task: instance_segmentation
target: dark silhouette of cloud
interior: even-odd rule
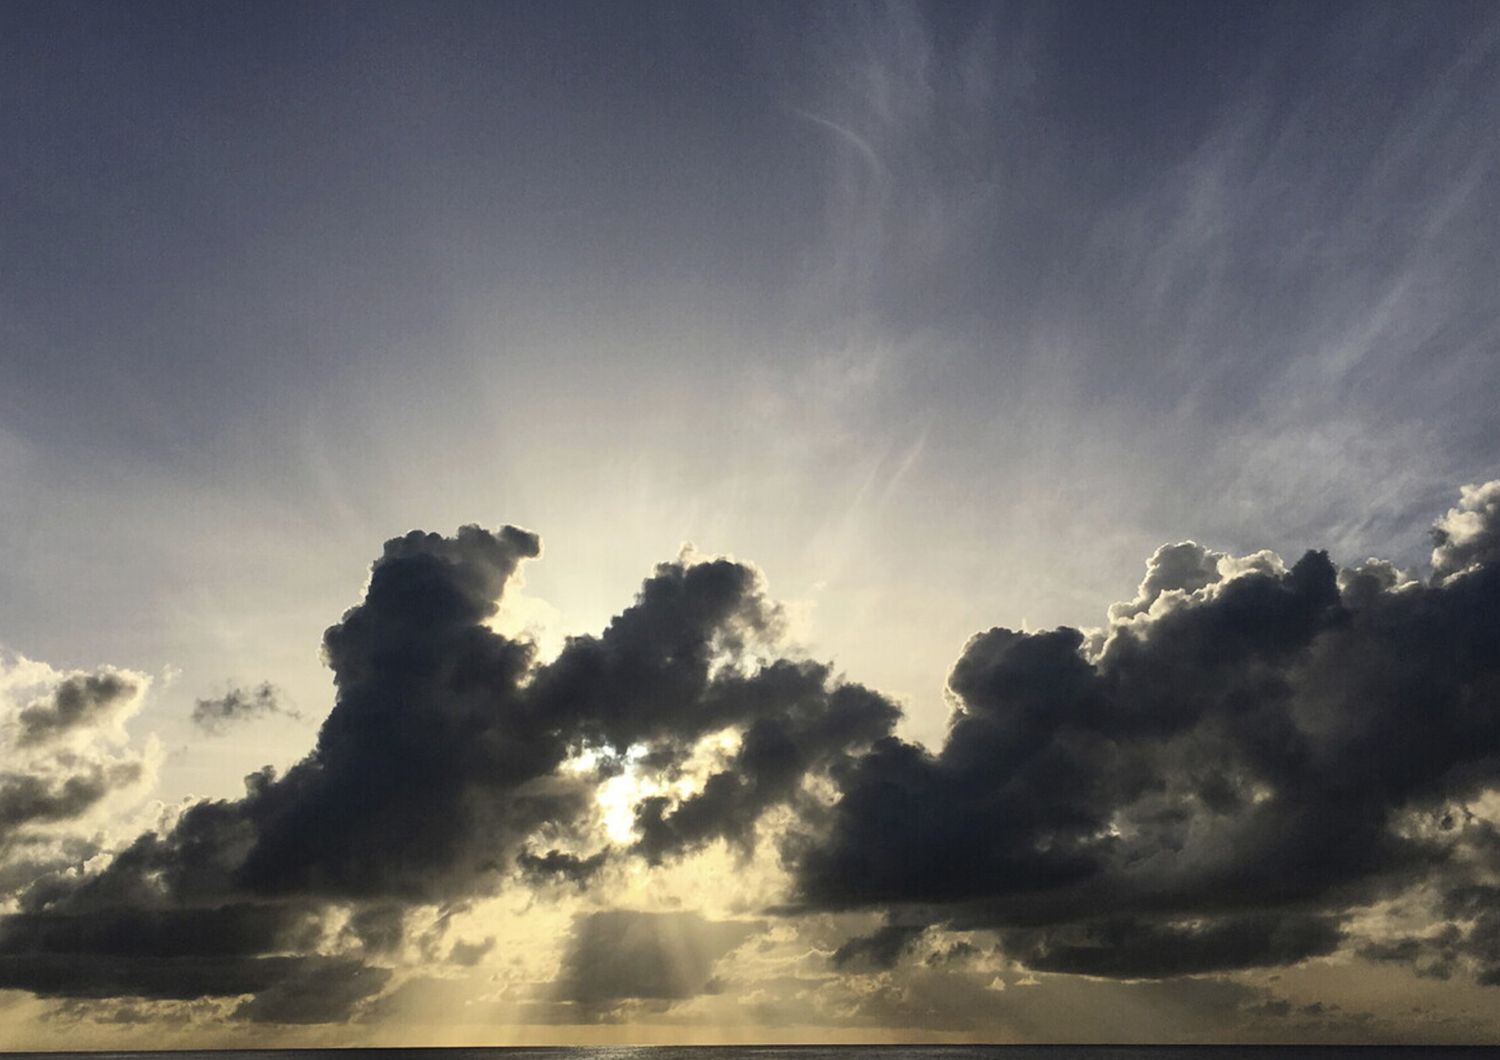
[[[244,798],[193,803],[166,832],[142,834],[98,874],[44,876],[20,895],[30,939],[61,938],[80,915],[122,916],[139,932],[138,951],[150,955],[192,927],[203,908],[261,907],[270,921],[301,915],[309,903],[355,906],[347,929],[370,956],[388,953],[401,943],[401,907],[494,892],[507,878],[587,880],[604,864],[608,850],[533,852],[534,837],[577,835],[593,818],[595,777],[561,768],[582,747],[615,761],[633,747],[648,747],[643,766],[663,776],[681,772],[702,736],[738,727],[747,735],[703,793],[674,808],[659,807],[637,850],[657,860],[723,836],[746,845],[758,815],[771,805],[800,801],[802,776],[845,760],[893,725],[898,709],[865,689],[835,684],[827,667],[787,662],[752,668],[749,651],[773,638],[779,619],[753,568],[726,560],[661,564],[636,599],[600,636],[573,637],[555,662],[538,668],[531,643],[499,636],[486,625],[518,563],[540,552],[537,536],[508,526],[496,534],[466,526],[453,538],[415,532],[389,542],[373,567],[365,599],[325,633],[324,651],[339,693],[312,753],[281,776],[269,769],[248,776]],[[55,956],[86,953],[0,939],[0,951],[14,958],[12,981],[24,986],[26,961],[37,967],[40,988],[51,989]],[[292,1009],[282,1001],[242,1009],[243,1018],[271,1019]],[[250,960],[282,950],[269,937],[242,950]],[[364,988],[375,980],[350,972],[338,981]],[[115,954],[96,933],[94,950]]]
[[[1236,560],[1187,543],[1157,551],[1135,601],[1112,609],[1110,627],[1094,635],[1067,628],[1034,633],[995,629],[971,639],[949,680],[958,704],[946,742],[937,753],[892,737],[840,774],[840,795],[825,823],[787,840],[804,909],[921,908],[935,923],[1001,929],[1009,954],[1037,969],[1126,977],[1159,977],[1289,963],[1334,950],[1345,911],[1420,880],[1464,872],[1461,854],[1486,856],[1481,825],[1454,826],[1452,810],[1495,788],[1500,769],[1500,571],[1493,548],[1500,485],[1467,488],[1462,505],[1441,520],[1431,582],[1404,579],[1385,563],[1339,572],[1322,552],[1310,552],[1288,569],[1267,554]],[[1482,943],[1470,948],[1483,969]]]

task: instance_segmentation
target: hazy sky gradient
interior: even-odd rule
[[[649,4],[262,4],[6,4],[0,16],[0,530],[0,648],[67,672],[113,665],[153,680],[129,716],[128,751],[152,762],[152,798],[237,797],[245,773],[302,758],[334,698],[319,639],[359,597],[383,542],[411,530],[516,524],[543,538],[498,621],[555,654],[565,633],[598,632],[683,545],[752,562],[765,574],[793,647],[906,707],[896,732],[938,747],[948,724],[948,671],[977,630],[1102,626],[1108,604],[1130,598],[1157,546],[1190,538],[1231,554],[1325,548],[1344,567],[1376,555],[1422,570],[1432,521],[1456,503],[1458,487],[1500,475],[1500,168],[1500,16],[1490,3]],[[869,994],[810,1013],[765,1015],[763,1025],[834,1037],[910,1032],[1048,1039],[1073,1016],[1081,980],[1058,976],[1043,1002],[965,1024],[947,984],[924,1009]],[[1199,1013],[1120,1022],[1146,1038],[1249,1010],[1238,979],[1096,985],[1123,1011]],[[1355,978],[1303,968],[1298,1006],[1342,998],[1346,1016],[1408,989],[1468,1020],[1494,993],[1369,964]],[[774,862],[741,902],[681,907],[738,923],[776,899]],[[834,950],[851,933],[824,923],[768,936],[777,947]],[[698,963],[711,968],[727,935],[684,920]],[[614,906],[659,910],[660,885],[636,880]],[[778,1005],[793,993],[769,941],[764,991]],[[192,722],[198,702],[234,720],[232,740]],[[675,1034],[726,1024],[709,996]],[[535,983],[568,966],[555,952],[526,970]],[[565,934],[576,899],[565,893],[549,914]],[[1421,1038],[1416,1016],[1377,1033]],[[16,1000],[28,1027],[46,1005]]]

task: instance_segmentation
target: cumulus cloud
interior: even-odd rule
[[[680,780],[704,737],[733,730],[744,734],[698,792],[642,802],[641,839],[630,851],[657,862],[721,838],[750,845],[753,824],[768,807],[804,802],[803,777],[844,764],[893,725],[899,710],[873,692],[836,682],[826,666],[783,661],[765,665],[757,653],[774,642],[780,619],[753,567],[722,559],[661,564],[645,582],[636,601],[597,636],[572,637],[554,662],[538,666],[531,643],[497,634],[488,624],[517,565],[541,549],[537,536],[509,526],[495,533],[467,526],[451,538],[417,532],[390,541],[373,567],[365,598],[324,634],[324,651],[338,694],[312,753],[280,776],[268,768],[247,778],[244,798],[190,804],[170,828],[141,835],[97,872],[53,873],[37,880],[19,896],[34,944],[0,940],[11,984],[25,987],[28,967],[36,970],[38,992],[56,992],[57,961],[105,951],[97,933],[65,950],[46,943],[83,915],[134,918],[157,932],[139,946],[143,958],[186,923],[208,908],[258,908],[270,923],[300,923],[308,909],[350,908],[346,931],[304,939],[308,960],[337,958],[334,935],[353,937],[368,960],[399,946],[402,906],[451,903],[496,891],[506,880],[560,878],[582,883],[601,868],[610,851],[597,845],[595,791],[613,763],[629,759],[644,776]],[[204,961],[235,960],[231,970],[202,976],[201,994],[241,993],[285,951],[280,937],[239,935],[235,953],[173,957],[185,977]],[[279,1002],[242,1008],[242,1019],[311,1018]],[[602,763],[593,773],[566,767],[585,751]],[[168,997],[160,969],[141,986]],[[350,971],[339,982],[368,987],[376,980]],[[352,998],[342,986],[329,996]]]
[[[1157,550],[1133,599],[1110,609],[1101,630],[985,631],[970,639],[948,679],[955,706],[946,741],[934,751],[895,735],[898,707],[819,662],[782,657],[780,613],[751,565],[689,556],[656,567],[636,598],[597,635],[574,636],[545,664],[529,641],[493,629],[497,600],[541,542],[527,530],[463,528],[453,537],[417,532],[386,542],[363,597],[323,637],[338,696],[310,753],[285,772],[252,773],[242,798],[198,802],[89,867],[39,867],[0,924],[0,984],[50,997],[225,998],[239,1020],[304,1024],[372,1014],[403,955],[410,910],[430,906],[443,924],[468,902],[511,887],[582,893],[631,863],[670,875],[680,860],[715,843],[748,857],[771,831],[791,886],[781,913],[883,913],[886,926],[819,951],[822,971],[883,974],[919,957],[928,930],[985,933],[1013,968],[1118,979],[1170,979],[1291,964],[1346,948],[1428,974],[1498,979],[1493,910],[1500,849],[1483,801],[1500,786],[1500,572],[1491,547],[1497,520],[1494,484],[1472,488],[1440,523],[1432,576],[1423,581],[1376,560],[1341,570],[1321,551],[1288,563],[1268,552],[1235,558],[1188,541]],[[764,925],[697,914],[604,909],[577,916],[549,997],[526,1000],[549,1020],[606,1018],[628,1004],[676,1005],[718,991],[714,965]],[[75,817],[124,783],[131,759],[100,757],[145,678],[118,672],[118,683],[47,672],[14,705],[4,729],[29,769],[0,779],[0,820],[15,833]],[[1433,932],[1376,937],[1352,915],[1386,897],[1436,893]],[[604,825],[600,794],[628,779],[627,839]],[[492,946],[490,938],[449,947],[450,964],[476,964]]]
[[[825,825],[787,840],[804,908],[921,908],[933,922],[1000,930],[1009,953],[1034,968],[1123,977],[1158,977],[1291,963],[1334,950],[1349,911],[1415,883],[1499,870],[1481,822],[1460,823],[1453,813],[1500,784],[1500,568],[1491,561],[1499,485],[1466,488],[1463,503],[1440,522],[1432,581],[1410,582],[1379,563],[1340,573],[1322,552],[1309,552],[1289,567],[1267,553],[1236,560],[1189,543],[1158,550],[1134,601],[1111,609],[1109,627],[1092,637],[1074,628],[1032,633],[997,628],[972,638],[949,679],[957,704],[946,743],[936,753],[892,737],[841,775],[840,795]]]
[[[1480,485],[1469,485],[1462,488],[1460,503],[1436,522],[1433,529],[1434,548],[1432,562],[1435,578],[1441,580],[1483,565],[1492,565],[1500,560],[1500,479]]]

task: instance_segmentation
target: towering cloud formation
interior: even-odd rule
[[[465,527],[453,538],[415,532],[387,543],[364,596],[323,638],[338,694],[311,753],[283,775],[254,773],[242,799],[192,804],[170,828],[142,835],[92,872],[35,866],[0,926],[0,984],[56,997],[241,997],[240,1018],[281,1022],[335,1020],[386,986],[408,910],[562,879],[584,887],[614,860],[634,858],[668,873],[679,858],[718,840],[750,852],[773,820],[793,889],[783,913],[857,909],[886,913],[888,926],[837,949],[833,964],[853,972],[894,967],[933,926],[994,932],[1007,956],[1037,970],[1148,979],[1291,963],[1344,946],[1352,911],[1419,886],[1436,895],[1434,932],[1351,940],[1368,959],[1410,962],[1424,973],[1500,979],[1493,924],[1500,840],[1477,803],[1500,782],[1500,482],[1470,489],[1437,526],[1432,579],[1422,583],[1377,560],[1343,571],[1317,551],[1288,566],[1271,553],[1235,558],[1188,542],[1158,549],[1134,600],[1113,607],[1102,630],[986,631],[970,640],[949,678],[956,705],[945,744],[935,752],[895,736],[896,706],[814,662],[777,657],[780,616],[753,567],[727,560],[663,563],[601,634],[571,638],[554,661],[539,665],[532,644],[495,633],[489,623],[517,566],[541,549],[533,533]],[[709,990],[713,962],[759,926],[613,911],[578,920],[555,999],[587,1009],[631,998],[669,1002]],[[32,766],[0,777],[0,838],[81,813],[123,778],[58,747],[115,717],[145,679],[105,672],[68,676],[13,710],[4,733]],[[598,794],[625,769],[656,793],[634,798],[632,838],[608,840]],[[689,965],[666,967],[659,951],[664,936],[692,941]]]
[[[1463,505],[1439,522],[1432,583],[1416,583],[1381,562],[1339,572],[1321,552],[1309,552],[1289,568],[1267,553],[1238,560],[1188,543],[1159,549],[1133,602],[1112,608],[1110,626],[1092,635],[1071,628],[1031,634],[996,628],[971,639],[949,680],[959,704],[946,743],[936,754],[893,737],[845,773],[829,825],[790,841],[802,903],[811,908],[920,907],[935,922],[1000,930],[1007,951],[1037,969],[1126,977],[1158,977],[1292,962],[1335,949],[1347,911],[1423,879],[1462,891],[1499,870],[1493,828],[1465,808],[1500,782],[1500,569],[1494,562],[1499,484],[1465,490]],[[1449,904],[1456,919],[1474,920],[1475,910]]]
[[[679,775],[704,735],[731,732],[744,734],[698,794],[675,805],[653,799],[640,807],[641,837],[632,849],[654,860],[724,837],[742,843],[765,808],[805,800],[801,782],[809,771],[830,769],[890,731],[899,711],[873,692],[833,683],[826,667],[783,660],[762,666],[753,651],[772,642],[778,617],[752,567],[727,561],[662,564],[643,586],[640,597],[599,636],[574,637],[553,664],[538,668],[531,643],[501,637],[486,625],[518,563],[540,551],[537,536],[508,526],[496,534],[466,526],[453,538],[415,532],[389,542],[374,566],[365,599],[325,633],[324,648],[339,694],[312,753],[281,777],[268,769],[249,778],[244,799],[193,804],[168,832],[143,834],[98,874],[46,875],[20,894],[21,915],[0,922],[0,983],[50,995],[175,997],[258,993],[241,1014],[259,1020],[286,1007],[261,993],[285,978],[329,980],[324,994],[353,1002],[384,984],[381,975],[359,975],[318,913],[332,906],[350,907],[365,954],[379,951],[357,927],[388,904],[441,903],[492,892],[519,867],[529,878],[556,874],[582,880],[608,858],[608,850],[533,849],[533,845],[588,843],[596,785],[634,748],[638,767],[663,778]],[[564,767],[584,751],[600,760],[593,772]]]

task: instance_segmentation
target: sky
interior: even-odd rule
[[[284,3],[7,3],[0,10],[0,895],[0,1041],[15,1047],[724,1041],[1500,1041],[1500,300],[1500,12],[1487,3]]]

